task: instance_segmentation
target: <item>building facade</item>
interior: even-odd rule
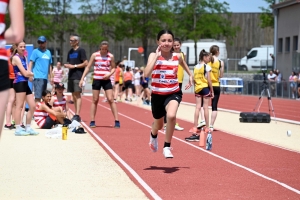
[[[300,45],[299,41],[300,35],[300,0],[289,0],[273,5],[272,7],[277,15],[277,45],[276,54],[277,67],[282,73],[284,79],[288,80],[288,76],[290,75],[292,71],[299,72],[300,70],[300,53],[299,49]]]

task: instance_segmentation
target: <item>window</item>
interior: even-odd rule
[[[285,40],[285,52],[290,52],[290,37],[286,37]]]
[[[283,40],[284,39],[280,38],[278,40],[278,52],[282,52],[283,50]]]
[[[293,51],[297,51],[298,49],[298,36],[294,36],[293,39]]]
[[[257,56],[257,50],[255,50],[251,51],[247,56],[247,59],[250,59]]]

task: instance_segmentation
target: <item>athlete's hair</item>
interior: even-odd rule
[[[201,51],[199,57],[199,61],[202,61],[204,56],[206,56],[210,55],[210,53],[205,51],[204,49],[202,50]]]
[[[128,65],[126,68],[127,73],[129,70],[130,72],[130,67]]]
[[[210,48],[210,53],[213,55],[217,55],[217,54],[219,51],[219,46],[215,45],[212,45]],[[214,58],[212,56],[211,58],[211,62],[213,63],[214,62]]]
[[[17,50],[17,46],[18,48],[19,44],[23,42],[24,44],[25,42],[23,39],[21,42],[13,44],[11,48],[10,49],[11,55],[10,60],[12,63],[12,59],[15,54],[16,56]]]
[[[175,37],[174,39],[174,43],[176,41],[180,43],[178,44],[182,44],[181,40],[179,38]]]
[[[44,90],[43,92],[42,90],[42,97],[44,97],[49,94],[50,94],[52,93],[48,90]]]
[[[168,34],[172,35],[172,39],[174,40],[174,34],[169,30],[162,30],[158,33],[157,37],[157,41],[159,41],[160,37],[164,34]]]
[[[121,61],[117,61],[115,64],[116,68],[121,62]]]

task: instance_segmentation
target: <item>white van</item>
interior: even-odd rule
[[[194,46],[195,44],[193,40],[189,40],[182,42],[181,51],[185,53],[187,57],[187,62],[188,66],[195,66],[199,61],[199,57],[200,51],[204,49],[205,51],[209,52],[209,50],[212,45],[216,45],[219,47],[220,51],[219,59],[225,61],[226,58],[227,60],[227,53],[226,44],[224,40],[220,41],[213,39],[202,39],[197,42],[197,55],[195,58],[195,48]]]
[[[274,47],[271,45],[261,45],[263,46],[253,48],[248,52],[246,56],[241,59],[238,64],[238,69],[241,70],[248,71],[255,70],[259,70],[263,68],[270,69],[274,68],[273,67],[273,60],[270,54],[274,55]]]

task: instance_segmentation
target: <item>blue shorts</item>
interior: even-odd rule
[[[210,90],[207,86],[206,88],[203,88],[200,92],[196,93],[195,94],[196,97],[210,97],[211,95]]]
[[[48,81],[46,79],[36,78],[33,81],[33,87],[34,95],[36,99],[41,99],[42,97],[42,92],[46,90],[47,88],[47,83]]]

